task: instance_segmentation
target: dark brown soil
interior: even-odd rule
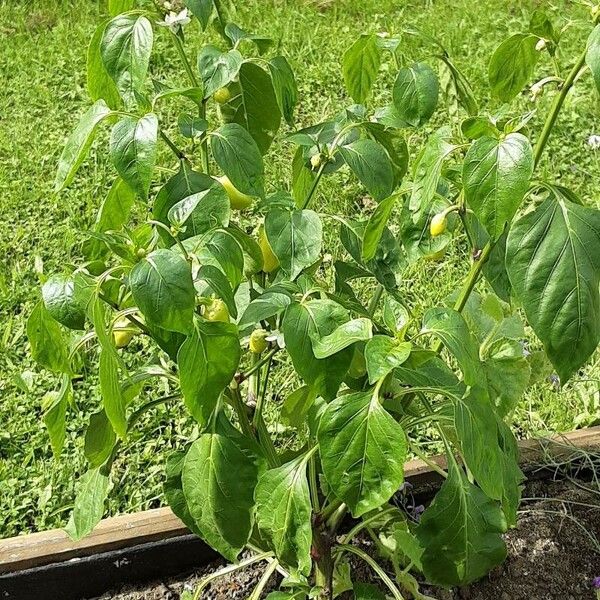
[[[591,600],[596,597],[592,585],[593,578],[600,575],[600,490],[583,481],[563,482],[534,481],[527,485],[523,497],[532,499],[524,501],[518,527],[506,534],[509,559],[486,578],[465,588],[448,590],[424,586],[422,592],[440,600]],[[104,595],[101,600],[178,600],[184,589],[192,591],[203,576],[221,567],[225,563],[217,561],[185,578],[155,583],[141,589],[124,589],[117,593]],[[264,569],[264,564],[259,564],[219,580],[203,593],[202,600],[245,600],[258,581]],[[368,567],[361,563],[353,562],[353,577],[355,581],[374,581]],[[277,580],[275,575],[271,584],[273,590]],[[368,544],[361,542],[368,552]]]

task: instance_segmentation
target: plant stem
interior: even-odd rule
[[[263,591],[274,573],[277,569],[278,565],[279,564],[277,560],[272,560],[266,569],[258,583],[247,600],[260,600]]]
[[[534,151],[534,165],[537,167],[543,152],[547,144],[551,132],[557,119],[564,102],[578,75],[585,63],[587,47],[570,71],[559,93],[555,98],[553,102],[549,113],[544,124],[541,134],[536,143]]]
[[[198,78],[194,72],[185,52],[182,41],[177,34],[173,34],[176,47],[192,86],[197,88],[201,87]],[[209,175],[209,162],[207,142],[206,135],[201,142],[201,157],[206,174]],[[199,106],[199,118],[206,119],[206,99],[203,99],[201,104]]]
[[[411,450],[426,464],[433,470],[443,477],[443,478],[447,478],[448,476],[447,472],[445,471],[434,462],[429,459],[416,445],[410,444]]]
[[[320,514],[322,521],[326,521],[343,503],[340,499],[333,499],[329,505],[325,506]]]
[[[202,138],[200,146],[201,150],[201,156],[205,172],[208,175],[210,175],[210,166],[208,148],[208,139],[206,134]],[[201,119],[206,119],[206,104],[207,100],[204,98],[199,106],[199,115]]]
[[[159,132],[162,139],[166,142],[169,147],[177,157],[180,160],[187,158],[184,153],[177,147],[162,129]]]
[[[321,527],[313,527],[313,553],[315,556],[315,586],[321,589],[318,596],[319,600],[332,600],[333,596],[333,562],[331,548],[331,541],[326,531]]]
[[[192,86],[197,88],[200,87],[198,79],[195,74],[187,57],[183,45],[182,41],[179,36],[175,33],[173,33],[173,37],[175,41],[175,45],[179,55],[184,65],[187,74],[189,79]]]
[[[152,224],[162,229],[168,233],[171,238],[175,241],[187,261],[191,260],[189,255],[182,242],[173,234],[168,226],[161,222],[156,220],[149,220],[148,223]]]
[[[454,308],[457,312],[462,312],[471,293],[476,284],[480,274],[491,253],[494,246],[493,242],[489,241],[483,249],[477,260],[475,260],[464,284],[461,292],[455,303]]]
[[[309,458],[308,468],[309,486],[313,511],[316,514],[320,512],[319,489],[318,483],[317,468],[316,457],[314,455]],[[313,447],[315,444],[314,440],[312,440]]]
[[[241,383],[247,379],[251,375],[259,369],[265,364],[281,349],[277,346],[271,350],[257,362],[245,373],[240,373],[237,377],[238,383]]]
[[[154,407],[169,401],[172,400],[181,398],[181,394],[173,394],[171,395],[152,400],[149,401],[136,410],[130,417],[127,424],[127,431],[129,432],[142,416],[146,412],[150,409]]]
[[[243,560],[236,564],[227,565],[227,566],[215,572],[208,575],[203,579],[200,582],[194,594],[194,600],[200,600],[202,592],[212,581],[253,564],[267,559],[273,556],[273,552],[266,552],[251,557],[247,559]]]
[[[341,544],[349,544],[354,537],[361,531],[366,528],[373,522],[380,519],[388,514],[394,513],[397,509],[391,506],[387,508],[368,517],[363,519],[348,532],[341,540]]]
[[[248,417],[247,407],[242,399],[238,383],[232,384],[230,387],[232,404],[240,422],[240,426],[244,434],[254,439],[255,437],[255,433]]]
[[[370,301],[368,306],[367,311],[372,318],[376,310],[382,295],[384,289],[382,284],[378,283],[373,296]]]
[[[150,335],[148,328],[144,324],[131,314],[126,314],[125,317],[133,324],[137,326],[140,330],[149,335]],[[108,298],[107,296],[100,292],[99,291],[98,297],[114,309],[119,311],[119,306]]]
[[[260,370],[256,368],[249,377],[248,384],[248,399],[252,401],[256,407],[255,417],[258,412],[258,401],[260,382]],[[252,363],[251,362],[252,366],[256,365],[259,359],[259,355],[252,353],[251,359]]]
[[[327,163],[324,161],[319,168],[314,180],[301,207],[302,210],[306,209],[312,198],[317,188],[323,173],[325,167]]]
[[[334,552],[342,552],[344,551],[352,553],[359,557],[371,567],[390,591],[395,600],[405,600],[401,593],[387,574],[377,563],[376,561],[365,552],[357,547],[350,545],[344,544],[336,547]]]
[[[256,423],[256,427],[258,439],[261,446],[265,451],[271,468],[278,467],[281,463],[272,439],[269,433],[262,415],[260,415]]]

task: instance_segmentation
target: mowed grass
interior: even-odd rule
[[[106,157],[106,133],[100,137],[72,187],[58,196],[51,191],[54,172],[62,143],[89,102],[85,87],[85,50],[91,34],[104,15],[103,6],[89,0],[0,0],[0,301],[0,537],[63,525],[72,505],[77,477],[86,469],[82,449],[86,421],[100,403],[95,384],[93,363],[83,365],[83,378],[75,383],[75,402],[68,412],[67,443],[59,462],[53,459],[41,417],[42,395],[56,386],[55,379],[37,370],[29,356],[25,332],[26,318],[39,296],[39,275],[63,271],[80,260],[80,245],[115,174]],[[499,0],[482,3],[459,0],[429,2],[386,0],[250,0],[240,3],[234,20],[248,30],[272,36],[295,68],[299,86],[298,127],[318,122],[352,103],[343,91],[340,63],[344,51],[362,31],[398,31],[407,23],[440,37],[457,63],[473,81],[483,106],[493,111],[500,107],[488,106],[487,62],[495,46],[510,33],[523,29],[535,2]],[[181,446],[197,432],[182,408],[178,406],[159,408],[141,422],[113,468],[113,488],[107,509],[111,513],[143,509],[160,504],[164,450]],[[580,192],[587,202],[598,204],[598,156],[585,144],[589,134],[600,133],[598,103],[588,76],[569,97],[539,174]],[[600,416],[597,366],[591,366],[578,381],[559,392],[546,380],[530,390],[515,414],[515,424],[521,436],[568,430],[595,422]],[[400,289],[418,313],[449,295],[468,269],[469,257],[460,236],[442,263],[422,263],[404,273]],[[328,213],[367,214],[362,191],[351,176],[341,172],[323,183],[316,204],[318,209]],[[174,86],[185,81],[166,32],[157,28],[151,74]],[[288,187],[293,147],[276,145],[267,159],[269,192]],[[589,26],[576,23],[567,28],[559,63],[568,67],[583,48]],[[583,9],[561,0],[547,7],[563,26],[569,18],[587,17]],[[408,61],[417,58],[433,62],[432,49],[407,36],[402,46]],[[195,24],[186,32],[190,58],[207,39],[218,42],[212,33],[203,34]],[[534,106],[524,96],[521,111],[538,109],[531,128],[537,132],[550,100],[545,96]],[[339,253],[336,230],[327,230],[327,253]],[[276,381],[281,395],[290,390],[292,381],[283,370]],[[174,123],[178,107],[161,109],[161,123]],[[423,133],[407,133],[413,159]],[[382,68],[382,81],[392,82],[395,69],[388,63]],[[429,126],[429,131],[445,119],[442,107]],[[376,100],[389,97],[389,86],[376,92]],[[551,73],[550,63],[540,64],[540,77]],[[170,165],[171,157],[161,148],[161,164]]]

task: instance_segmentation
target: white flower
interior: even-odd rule
[[[540,38],[537,42],[535,48],[538,52],[540,52],[544,50],[546,48],[547,44],[546,40],[542,38]]]
[[[595,150],[600,149],[600,135],[599,135],[594,134],[589,136],[587,143],[591,148]]]
[[[542,82],[538,82],[534,84],[533,84],[530,89],[530,99],[533,103],[534,102],[542,95],[543,91],[543,84]]]
[[[158,26],[168,27],[173,33],[177,33],[180,28],[188,24],[191,20],[188,14],[188,10],[189,9],[185,8],[178,13],[172,12],[166,15],[164,21],[157,22]]]
[[[276,343],[278,347],[282,349],[285,348],[285,343],[283,333],[278,330],[276,330],[271,332],[271,335],[265,338],[266,340],[267,341]]]

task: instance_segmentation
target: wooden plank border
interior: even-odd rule
[[[63,530],[57,529],[0,540],[0,589],[2,588],[1,575],[50,565],[155,542],[160,542],[189,534],[189,530],[167,507],[130,514],[126,514],[102,520],[90,535],[78,542],[72,542]],[[548,439],[530,439],[519,442],[522,468],[527,472],[531,472],[550,456],[555,460],[565,460],[583,450],[600,449],[600,426],[575,431]],[[406,479],[412,483],[416,491],[425,493],[439,485],[441,477],[422,460],[411,460],[405,464]],[[445,457],[438,456],[431,459],[441,467],[445,467]]]

